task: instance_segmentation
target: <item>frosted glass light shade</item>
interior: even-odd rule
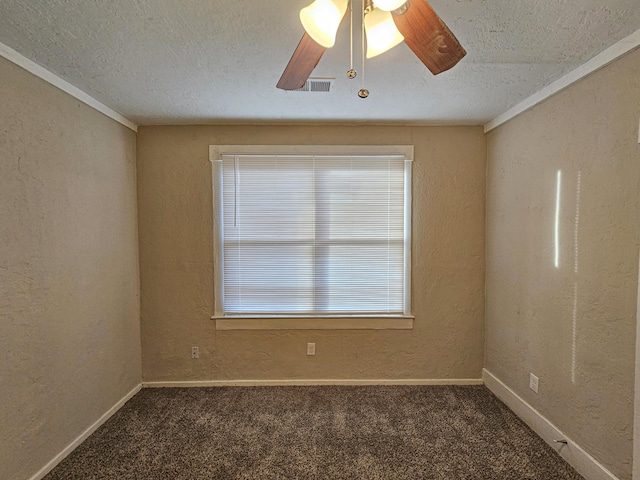
[[[304,8],[300,12],[300,20],[305,30],[311,37],[317,43],[326,48],[332,47],[335,43],[336,33],[348,6],[348,0],[315,0],[312,4]]]
[[[365,15],[365,28],[367,40],[367,51],[366,58],[372,58],[391,49],[403,41],[404,37],[398,30],[394,22],[390,12],[375,9]]]
[[[378,9],[386,11],[391,11],[395,10],[399,8],[407,2],[407,0],[374,0],[374,4]]]

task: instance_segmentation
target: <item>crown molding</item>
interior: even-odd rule
[[[6,59],[61,90],[87,105],[137,133],[137,125],[119,113],[110,108],[68,82],[4,44],[0,43],[0,56]]]
[[[626,54],[640,47],[640,29],[616,43],[577,68],[566,74],[546,87],[524,100],[484,125],[484,131],[487,133],[563,90],[582,79],[611,63]]]

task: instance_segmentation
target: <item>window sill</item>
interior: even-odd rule
[[[216,322],[216,330],[364,330],[404,330],[413,329],[414,316],[351,316],[329,317],[279,317],[275,318],[261,317],[224,317],[214,316],[210,318]]]

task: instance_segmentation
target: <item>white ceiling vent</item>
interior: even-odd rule
[[[335,83],[336,78],[309,78],[306,82],[301,88],[292,91],[309,92],[319,92],[328,93],[332,91]]]

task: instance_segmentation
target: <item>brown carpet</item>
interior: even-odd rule
[[[248,387],[169,389],[143,389],[48,475],[45,480],[98,479],[174,480],[181,479],[435,479],[450,480],[495,479],[584,480],[484,386],[378,386],[350,387],[325,386],[321,387]]]

